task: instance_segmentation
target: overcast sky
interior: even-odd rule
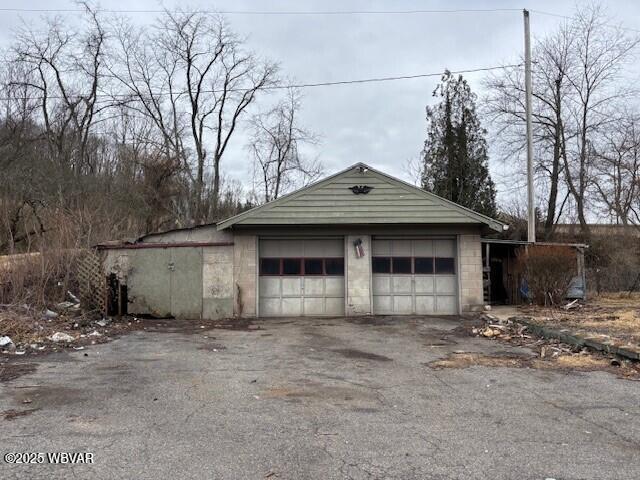
[[[227,15],[232,28],[247,38],[251,49],[280,63],[283,75],[301,83],[307,83],[440,72],[445,68],[457,70],[487,67],[513,62],[523,50],[522,12],[478,12],[474,13],[431,13],[402,15]],[[431,93],[438,79],[429,78],[366,84],[309,88],[304,91],[302,118],[305,126],[320,135],[321,143],[313,153],[323,161],[329,173],[361,161],[394,175],[409,179],[402,165],[419,154],[425,135],[425,105],[432,102]],[[103,0],[98,4],[105,9],[207,8],[220,10],[307,11],[453,9],[459,8],[492,9],[525,7],[524,3],[505,1],[321,1],[201,1],[181,2],[170,0],[160,3],[153,0]],[[249,179],[250,167],[242,136],[238,136],[223,166],[225,172],[237,179]],[[640,1],[605,1],[609,15],[628,27],[640,29]],[[38,25],[40,13],[0,12],[0,41],[6,46],[11,39],[11,29],[22,20]],[[62,0],[26,0],[22,2],[0,0],[0,7],[43,8],[74,8],[75,4]],[[577,3],[563,0],[537,1],[528,3],[530,8],[562,15],[571,15]],[[534,13],[531,18],[533,36],[542,36],[556,27],[563,19]],[[504,169],[497,161],[491,161],[491,170],[500,190],[506,192],[513,181],[500,174]],[[482,94],[480,82],[484,73],[465,75],[478,94]],[[152,22],[154,14],[131,14],[138,22]],[[67,17],[70,29],[74,24],[74,14],[60,14]]]

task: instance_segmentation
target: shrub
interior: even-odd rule
[[[590,290],[596,293],[628,291],[633,290],[638,291],[640,287],[639,281],[640,277],[640,243],[637,236],[629,235],[614,235],[594,237],[590,244],[590,248],[586,250],[587,284]]]
[[[532,302],[542,305],[555,304],[564,301],[572,279],[576,274],[576,256],[572,248],[563,246],[539,245],[532,245],[521,250],[518,254],[518,261],[519,267],[527,281]]]
[[[67,290],[78,293],[77,269],[79,260],[85,251],[80,246],[78,228],[70,216],[60,214],[55,217],[56,228],[44,233],[36,233],[29,243],[30,249],[26,252],[0,256],[0,304],[26,304],[32,307],[43,308],[64,300]]]

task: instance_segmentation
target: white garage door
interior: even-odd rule
[[[344,241],[341,237],[331,239],[261,239],[259,245],[260,264],[259,269],[259,316],[344,316]]]
[[[375,314],[456,314],[457,309],[456,242],[452,239],[374,239],[372,245],[373,309]]]

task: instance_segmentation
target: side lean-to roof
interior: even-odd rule
[[[430,193],[398,179],[373,169],[362,163],[357,163],[347,169],[278,199],[229,218],[218,223],[217,228],[221,230],[234,226],[299,225],[394,224],[468,224],[485,225],[496,231],[502,231],[504,224],[498,221]],[[351,186],[364,186],[373,187],[367,194],[353,194]]]

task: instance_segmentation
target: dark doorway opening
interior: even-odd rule
[[[107,291],[106,312],[108,316],[120,316],[128,314],[128,296],[127,285],[120,282],[116,274],[113,273],[108,275],[106,280],[107,284]]]

